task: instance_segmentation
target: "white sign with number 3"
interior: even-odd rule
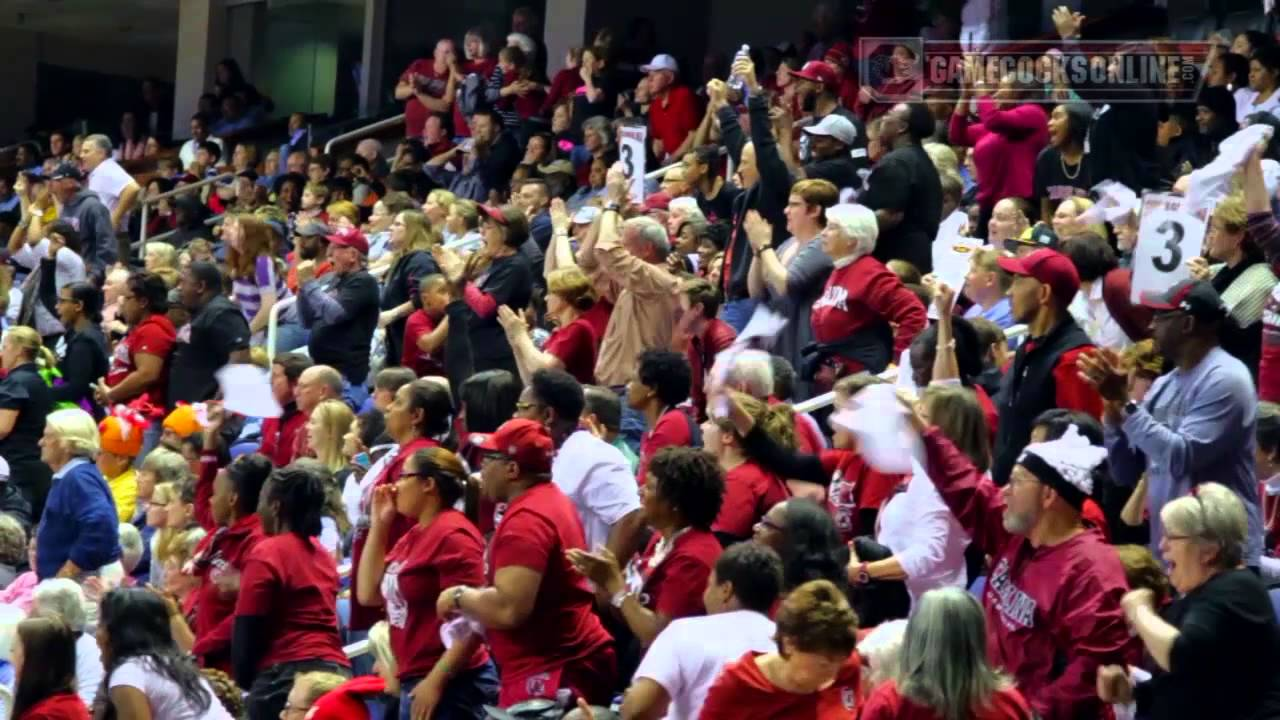
[[[1145,292],[1164,292],[1177,283],[1190,277],[1187,261],[1202,254],[1202,247],[1206,231],[1206,213],[1193,213],[1183,197],[1162,193],[1144,194],[1137,242],[1134,251],[1131,302],[1138,303]]]
[[[645,195],[644,188],[646,171],[645,167],[646,161],[645,144],[647,136],[647,127],[643,125],[632,126],[628,125],[619,128],[619,153],[629,184],[631,200],[635,203],[643,203]]]

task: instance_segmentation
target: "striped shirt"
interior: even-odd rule
[[[252,278],[234,277],[232,283],[234,297],[247,321],[251,322],[262,307],[262,294],[273,287],[278,301],[290,296],[282,274],[277,271],[273,256],[261,255],[256,258],[254,265],[254,273]]]

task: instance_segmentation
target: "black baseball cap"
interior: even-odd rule
[[[1214,321],[1223,319],[1228,311],[1219,294],[1209,282],[1192,279],[1188,279],[1180,282],[1163,292],[1142,292],[1140,304],[1145,307],[1158,312],[1183,312],[1198,319]]]
[[[49,180],[72,179],[78,181],[82,181],[84,176],[80,168],[77,164],[69,162],[62,162],[49,176]]]
[[[1036,224],[1026,229],[1016,238],[1009,238],[1004,241],[1004,249],[1009,252],[1014,253],[1021,247],[1057,249],[1059,244],[1058,238],[1050,226],[1043,222],[1037,222]]]

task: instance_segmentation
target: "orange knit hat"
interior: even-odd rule
[[[105,419],[99,424],[100,444],[102,450],[125,457],[135,457],[141,453],[144,433],[148,424],[146,417],[137,410],[118,404]]]
[[[163,428],[171,430],[183,439],[202,429],[198,416],[197,409],[194,405],[180,404],[163,420]]]

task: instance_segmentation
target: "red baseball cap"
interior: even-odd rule
[[[513,419],[506,422],[481,442],[478,446],[483,451],[503,454],[513,459],[523,471],[535,474],[550,473],[554,444],[546,427],[537,421],[526,419]]]
[[[1080,280],[1077,270],[1069,258],[1056,250],[1048,249],[1039,249],[1021,258],[1009,257],[998,257],[998,267],[1014,275],[1031,277],[1042,283],[1050,286],[1056,299],[1063,308],[1071,303],[1080,287]]]
[[[792,71],[791,76],[797,78],[821,84],[828,88],[836,88],[839,84],[839,78],[836,72],[830,65],[823,61],[809,61],[798,71]]]
[[[357,229],[349,229],[325,236],[327,241],[332,245],[343,247],[350,247],[356,249],[363,255],[368,255],[369,249],[368,241],[364,234]]]
[[[381,677],[374,675],[357,677],[340,685],[316,700],[305,716],[305,720],[360,720],[369,718],[370,714],[365,701],[365,697],[380,697],[386,690],[386,683]]]
[[[491,219],[501,225],[505,226],[509,224],[507,218],[500,208],[490,205],[479,205],[480,209]]]

